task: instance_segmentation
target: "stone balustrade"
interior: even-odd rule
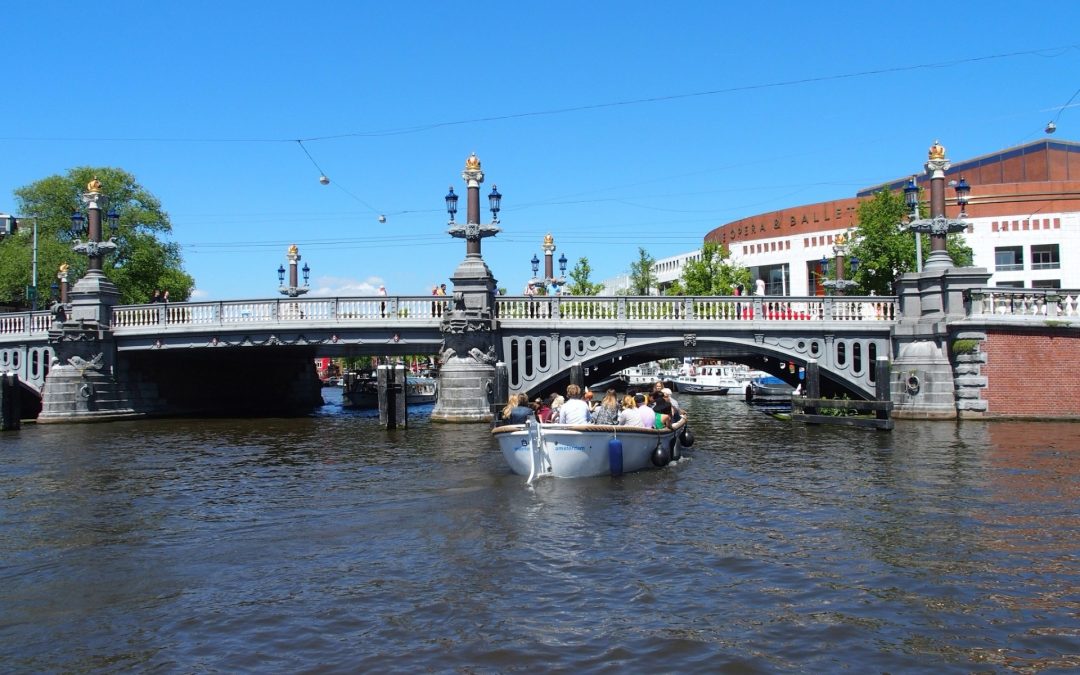
[[[966,290],[965,297],[968,317],[996,317],[1022,320],[1026,318],[1042,320],[1056,318],[1067,320],[1080,320],[1080,290],[1072,289],[1043,289],[996,287],[979,287]]]

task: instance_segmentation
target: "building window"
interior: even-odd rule
[[[1061,289],[1061,281],[1057,278],[1052,280],[1034,280],[1032,283],[1032,288],[1055,289]]]
[[[1005,288],[1024,288],[1024,281],[1002,281],[1000,282],[996,282],[996,287]]]
[[[1023,246],[1012,246],[1010,247],[995,247],[995,267],[997,271],[1023,270],[1023,262]]]
[[[1048,244],[1044,245],[1031,245],[1031,258],[1033,270],[1048,269],[1060,269],[1059,244]]]

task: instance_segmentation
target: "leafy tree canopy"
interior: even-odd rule
[[[38,296],[44,300],[62,262],[71,265],[68,277],[71,284],[85,274],[88,262],[86,257],[72,251],[71,214],[76,210],[85,210],[80,198],[90,180],[96,177],[107,200],[104,210],[114,209],[119,214],[119,226],[114,236],[103,223],[103,237],[114,237],[118,249],[103,259],[103,271],[116,285],[121,293],[121,302],[127,304],[147,302],[155,289],[168,290],[172,300],[186,300],[194,287],[194,279],[183,270],[180,249],[176,243],[163,241],[160,237],[171,232],[171,224],[158,199],[139,184],[132,175],[122,169],[106,167],[75,167],[65,175],[53,175],[18,189],[14,192],[20,218],[20,231],[0,242],[0,303],[27,306],[24,289],[31,284],[32,230],[36,222],[38,233]]]
[[[916,271],[917,261],[914,233],[906,229],[904,222],[911,216],[902,193],[882,190],[871,199],[860,202],[857,209],[857,225],[853,233],[853,240],[849,248],[849,256],[858,257],[859,264],[854,276],[849,272],[846,276],[858,284],[857,292],[891,296],[894,292],[893,284],[903,274]],[[947,239],[947,249],[955,264],[961,267],[971,265],[973,258],[972,249],[966,245],[961,234],[950,234]],[[921,238],[924,262],[930,251],[930,237],[924,234]],[[829,275],[835,278],[835,265],[830,265]]]
[[[656,277],[653,271],[653,267],[655,260],[643,247],[639,247],[639,259],[631,263],[630,272],[630,286],[629,290],[631,295],[648,295],[652,287],[656,285]]]
[[[593,296],[598,295],[603,288],[602,284],[590,282],[590,276],[592,271],[589,263],[587,257],[580,257],[570,273],[571,282],[567,287],[568,292],[572,295]]]
[[[750,285],[750,269],[730,261],[731,254],[727,247],[714,242],[706,242],[702,248],[700,259],[688,261],[684,264],[680,283],[672,285],[672,291],[679,289],[677,294],[694,295],[732,295],[737,285],[741,284],[747,289]]]

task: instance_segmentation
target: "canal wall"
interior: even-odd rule
[[[980,398],[986,402],[986,415],[996,417],[1052,418],[1080,419],[1080,375],[1076,372],[1080,364],[1080,331],[1075,327],[1063,327],[1057,330],[1043,326],[1038,328],[987,328],[986,339],[980,343],[980,352],[986,356],[980,374],[987,381]]]

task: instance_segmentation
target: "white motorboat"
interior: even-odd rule
[[[572,478],[619,474],[661,467],[680,457],[682,448],[679,436],[687,421],[685,416],[671,428],[659,430],[637,427],[586,424],[582,425],[540,424],[530,420],[527,424],[495,427],[492,432],[504,457],[515,474],[528,476],[528,483],[545,476]]]
[[[678,392],[694,395],[724,395],[732,391],[741,395],[745,392],[748,384],[757,377],[767,375],[762,372],[752,370],[741,364],[708,364],[702,365],[692,364],[674,380]]]

